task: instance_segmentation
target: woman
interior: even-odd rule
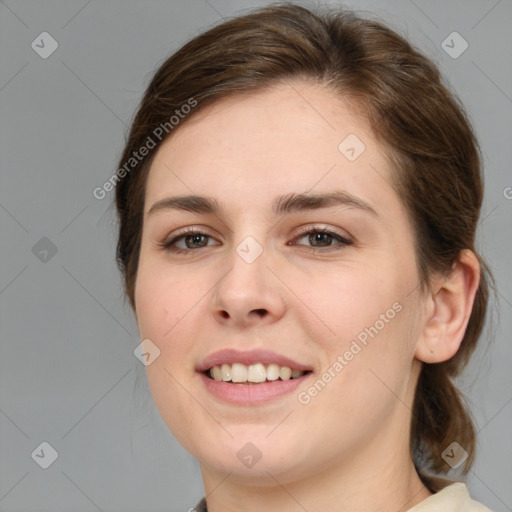
[[[149,385],[160,414],[178,441],[200,461],[206,496],[195,510],[303,510],[372,511],[489,510],[470,498],[465,485],[439,477],[454,467],[466,475],[475,456],[475,430],[452,379],[466,364],[478,341],[485,315],[490,274],[474,246],[483,190],[477,142],[461,107],[441,81],[437,68],[389,28],[344,11],[322,14],[291,4],[271,6],[223,23],[188,42],[158,69],[142,100],[120,162],[116,198],[120,227],[117,255],[148,359],[146,368]]]

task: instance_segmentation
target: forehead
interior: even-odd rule
[[[400,202],[390,184],[389,163],[384,150],[377,142],[367,122],[348,101],[317,85],[296,83],[281,85],[249,95],[226,98],[197,112],[160,146],[149,173],[146,191],[146,213],[154,202],[170,195],[196,194],[212,196],[240,211],[248,209],[250,205],[271,207],[273,198],[292,192],[301,193],[308,191],[317,193],[341,189],[366,199],[368,203]]]

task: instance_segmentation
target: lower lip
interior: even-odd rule
[[[216,397],[226,402],[241,405],[252,405],[270,401],[291,393],[297,389],[312,373],[306,374],[298,378],[285,381],[279,380],[255,384],[248,384],[238,383],[234,384],[229,382],[217,381],[208,377],[203,373],[199,374],[208,391]]]

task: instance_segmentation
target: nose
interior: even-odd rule
[[[211,310],[216,320],[223,325],[241,328],[257,325],[268,324],[275,322],[283,316],[286,310],[285,287],[268,266],[270,258],[266,249],[253,260],[245,255],[243,249],[239,247],[239,252],[233,250],[227,263],[229,269],[215,286],[211,301]]]

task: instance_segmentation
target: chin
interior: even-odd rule
[[[299,443],[291,442],[290,436],[272,434],[267,438],[269,430],[266,425],[265,428],[245,429],[245,435],[230,437],[226,434],[220,440],[218,434],[212,435],[210,443],[206,437],[202,444],[187,447],[188,451],[204,466],[212,471],[227,475],[230,474],[230,479],[245,485],[275,485],[277,479],[281,483],[297,480],[303,477],[311,471],[311,461],[306,464],[304,442]]]

